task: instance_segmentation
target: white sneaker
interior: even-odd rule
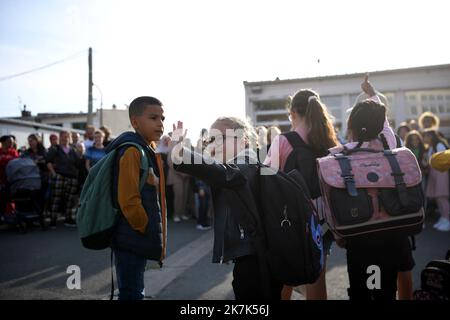
[[[448,219],[443,218],[443,222],[435,228],[439,231],[445,232],[450,231],[450,220]]]
[[[204,226],[200,224],[199,223],[196,227],[196,229],[204,231],[206,230],[210,230],[211,228],[211,226]]]
[[[433,225],[433,228],[437,228],[445,219],[443,217],[439,217],[441,218]]]
[[[189,220],[191,218],[185,215],[184,215],[180,217],[182,218],[180,219],[187,221],[185,220]]]
[[[182,220],[178,217],[174,217],[173,220],[175,223],[179,222]]]

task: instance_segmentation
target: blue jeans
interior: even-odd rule
[[[146,259],[129,252],[118,250],[114,250],[116,273],[117,281],[119,292],[118,300],[142,300],[144,297],[144,275],[146,264]]]

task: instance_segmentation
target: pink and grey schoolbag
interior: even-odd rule
[[[366,148],[344,149],[339,153],[334,154],[318,159],[319,177],[324,199],[326,221],[333,232],[338,238],[343,238],[370,233],[394,230],[403,233],[408,236],[421,232],[424,218],[424,198],[421,186],[422,177],[420,169],[414,154],[408,149],[403,147],[390,150],[388,146],[384,144],[385,148],[380,150]]]

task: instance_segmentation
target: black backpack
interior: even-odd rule
[[[252,189],[253,199],[241,199],[249,206],[249,210],[256,218],[256,231],[253,237],[254,244],[261,263],[263,276],[267,276],[269,272],[277,281],[286,285],[293,286],[316,282],[323,268],[323,249],[321,229],[317,212],[311,200],[307,187],[301,174],[296,170],[286,173],[272,169],[259,163],[256,180],[256,187]],[[268,175],[262,175],[261,170],[267,170],[274,174]]]
[[[299,171],[303,177],[312,199],[315,199],[321,196],[321,193],[317,169],[316,159],[328,155],[328,150],[321,151],[317,151],[307,144],[304,141],[298,133],[294,131],[281,134],[286,137],[293,150],[289,155],[286,161],[284,169],[285,173],[295,169]]]
[[[421,290],[416,290],[414,293],[414,300],[450,300],[450,249],[447,253],[446,260],[433,260],[426,265],[425,269],[422,270],[421,275]]]

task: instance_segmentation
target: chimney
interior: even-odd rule
[[[27,111],[26,109],[26,105],[24,105],[24,107],[22,111],[21,112],[22,119],[23,118],[31,117],[31,111]]]

